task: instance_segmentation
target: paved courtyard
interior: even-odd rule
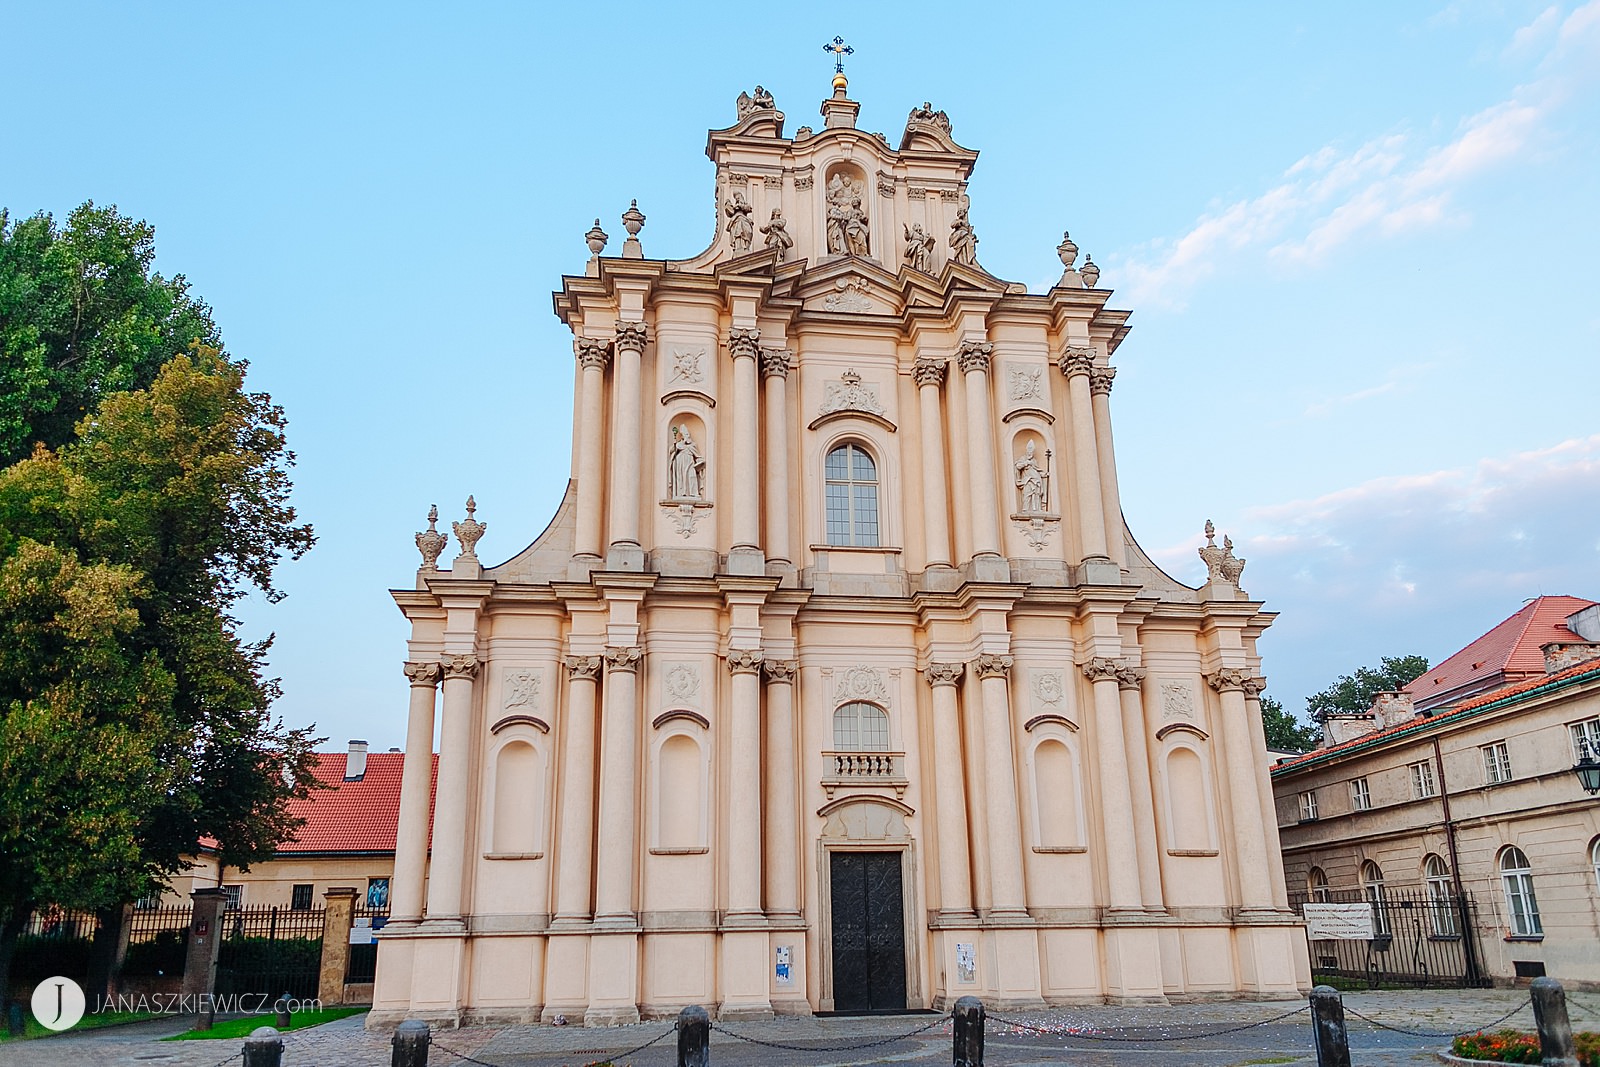
[[[1047,1032],[1025,1030],[991,1018],[986,1035],[987,1063],[1009,1067],[1048,1064],[1227,1067],[1315,1063],[1306,1011],[1255,1026],[1301,1007],[1298,1003],[1275,1001],[1127,1008],[1093,1006],[1004,1017]],[[840,1067],[859,1064],[948,1063],[951,1055],[949,1024],[928,1015],[867,1018],[787,1018],[761,1023],[730,1023],[712,1035],[712,1063]],[[1532,1029],[1525,990],[1367,992],[1346,994],[1355,1064],[1375,1067],[1435,1063],[1433,1052],[1449,1040],[1379,1029],[1352,1013],[1404,1030],[1434,1032],[1467,1030],[1487,1025],[1522,1006],[1504,1025]],[[611,1058],[634,1067],[670,1067],[675,1061],[675,1037],[668,1036],[642,1051],[628,1051],[670,1030],[669,1021],[603,1030],[527,1026],[479,1027],[437,1033],[430,1065],[462,1065],[462,1056],[497,1067],[574,1067]],[[186,1028],[186,1018],[0,1045],[0,1067],[106,1067],[149,1064],[153,1067],[215,1067],[238,1058],[239,1042],[163,1042],[158,1039]],[[383,1067],[389,1063],[389,1035],[364,1031],[360,1016],[285,1036],[284,1067]],[[1600,994],[1576,994],[1568,1001],[1575,1028],[1600,1029]],[[800,1048],[771,1048],[741,1038]],[[920,1027],[922,1033],[890,1041]]]

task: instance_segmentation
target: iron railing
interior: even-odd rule
[[[217,992],[221,995],[252,995],[275,997],[284,993],[307,1000],[317,996],[325,912],[322,908],[299,910],[273,906],[229,909],[221,916],[222,939],[218,951]]]
[[[1373,936],[1369,939],[1313,939],[1307,931],[1312,973],[1367,981],[1373,987],[1383,984],[1419,987],[1469,987],[1489,985],[1479,961],[1483,958],[1477,942],[1477,907],[1470,895],[1460,896],[1429,887],[1384,885],[1342,890],[1320,889],[1314,894],[1291,894],[1290,903],[1300,913],[1306,903],[1366,904],[1372,911]]]
[[[351,944],[349,948],[345,978],[346,984],[372,983],[375,979],[378,946],[376,942],[368,944]],[[387,922],[388,908],[372,908],[361,902],[352,911],[352,929],[359,928],[362,920],[366,920],[374,930],[380,928]]]

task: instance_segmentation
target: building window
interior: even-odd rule
[[[1301,822],[1315,821],[1318,817],[1316,793],[1313,791],[1299,793],[1300,817]]]
[[[1541,937],[1543,932],[1533,885],[1531,867],[1526,856],[1514,845],[1503,850],[1500,859],[1500,870],[1512,937]]]
[[[1588,756],[1600,759],[1600,717],[1571,724],[1570,729],[1572,737],[1575,759],[1579,761]]]
[[[1362,877],[1364,893],[1373,910],[1373,923],[1375,935],[1391,935],[1388,898],[1383,873],[1376,863],[1367,860],[1362,867]]]
[[[1411,778],[1413,798],[1420,799],[1437,796],[1437,787],[1432,762],[1425,760],[1407,765]]]
[[[1457,932],[1452,882],[1449,870],[1442,858],[1431,853],[1425,860],[1425,875],[1430,913],[1431,930],[1434,936],[1453,937]]]
[[[1484,760],[1486,783],[1492,785],[1507,782],[1513,779],[1506,742],[1497,742],[1481,748]]]
[[[1367,779],[1364,777],[1353,779],[1350,783],[1351,805],[1353,810],[1360,811],[1365,811],[1371,808],[1370,792]]]
[[[1308,883],[1309,895],[1312,902],[1326,903],[1331,901],[1331,894],[1326,874],[1322,868],[1313,866],[1310,870],[1308,877]]]
[[[387,910],[389,902],[390,878],[369,878],[366,896],[366,907],[370,909]]]
[[[825,485],[827,542],[832,546],[879,546],[878,499],[878,478],[874,461],[862,447],[853,443],[847,443],[832,450],[826,458]]]
[[[242,885],[222,885],[221,889],[225,899],[225,906],[227,910],[239,910],[242,906]]]
[[[1597,890],[1600,890],[1600,838],[1596,838],[1596,840],[1591,844],[1590,853],[1591,864],[1593,868],[1597,886]]]
[[[312,908],[313,884],[294,884],[292,888],[291,910],[308,910]]]
[[[138,898],[133,905],[136,910],[145,910],[154,909],[160,906],[161,898],[159,894],[148,894]]]
[[[889,747],[889,726],[887,713],[874,705],[862,702],[841,705],[834,713],[834,748],[841,751],[886,751]]]

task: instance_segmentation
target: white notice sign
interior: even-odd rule
[[[1307,936],[1311,939],[1341,939],[1368,940],[1374,936],[1372,907],[1370,903],[1306,903],[1303,907],[1303,915],[1307,923]]]
[[[349,933],[348,944],[353,945],[365,945],[375,943],[371,917],[355,918]]]

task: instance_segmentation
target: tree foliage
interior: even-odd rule
[[[1382,656],[1379,668],[1361,667],[1352,674],[1342,676],[1327,688],[1307,698],[1307,711],[1313,721],[1321,722],[1331,715],[1364,713],[1370,709],[1377,694],[1399,690],[1429,669],[1429,659],[1418,654],[1394,657]]]
[[[1259,699],[1266,742],[1269,748],[1286,751],[1304,752],[1314,747],[1321,741],[1321,733],[1313,726],[1304,723],[1284,708],[1281,702],[1269,696],[1264,695]]]

